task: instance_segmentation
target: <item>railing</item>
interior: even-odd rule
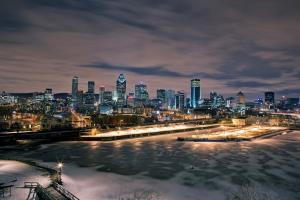
[[[34,188],[38,187],[39,183],[35,182],[24,182],[24,187],[27,188]]]
[[[40,199],[47,200],[55,200],[55,198],[53,198],[49,192],[38,183],[36,182],[24,182],[24,188],[34,188],[34,190],[36,194]]]
[[[59,192],[68,199],[71,200],[81,200],[75,196],[67,190],[61,185],[55,182],[53,184],[54,189],[58,191]]]

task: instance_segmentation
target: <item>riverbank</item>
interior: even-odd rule
[[[215,128],[219,127],[221,125],[215,124],[211,124],[213,125],[193,125],[167,126],[161,127],[145,128],[122,130],[118,131],[108,132],[101,134],[85,136],[80,136],[80,141],[109,141],[127,139],[132,139],[136,138],[153,136],[170,134],[174,133],[187,132],[206,129]]]
[[[288,129],[283,127],[256,126],[249,126],[247,127],[237,128],[229,130],[227,129],[222,130],[222,131],[206,133],[207,134],[194,134],[190,136],[186,137],[178,137],[177,139],[178,141],[203,142],[237,142],[252,141],[261,138],[268,138],[283,134],[285,134],[292,131]]]

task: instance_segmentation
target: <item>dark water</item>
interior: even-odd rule
[[[227,195],[241,186],[241,185],[250,184],[260,187],[275,194],[282,199],[300,199],[300,132],[294,132],[286,135],[278,136],[270,139],[258,140],[252,142],[230,143],[209,143],[177,142],[176,137],[183,134],[161,136],[130,140],[107,142],[65,142],[42,145],[37,149],[20,151],[0,152],[0,158],[8,157],[13,158],[15,157],[38,160],[45,162],[56,162],[61,159],[64,163],[82,168],[89,168],[93,167],[96,171],[129,176],[139,175],[161,181],[167,181],[177,177],[177,184],[195,189],[199,188],[210,191],[220,191]]]

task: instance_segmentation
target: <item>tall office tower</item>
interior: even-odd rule
[[[166,95],[166,90],[164,89],[158,89],[157,92],[157,100],[158,98],[161,102],[163,106],[166,105],[167,98]]]
[[[103,94],[103,100],[102,104],[106,104],[111,105],[113,101],[113,95],[112,91],[104,91]]]
[[[83,90],[79,90],[77,93],[77,99],[76,104],[78,108],[82,109],[84,104],[84,91]]]
[[[116,82],[117,99],[117,103],[120,107],[121,106],[125,105],[126,99],[125,100],[126,96],[126,80],[124,74],[120,74]]]
[[[177,95],[176,93],[175,96],[175,109],[180,110],[184,108],[185,102],[185,96],[184,92],[178,91]]]
[[[229,97],[227,98],[226,99],[226,106],[227,108],[231,108],[234,107],[234,97]]]
[[[149,95],[147,90],[147,86],[143,83],[141,82],[135,85],[135,98],[141,100],[147,100],[149,99]]]
[[[88,81],[88,93],[94,94],[95,90],[95,82],[93,81]]]
[[[130,92],[127,97],[127,105],[133,107],[134,105],[134,93],[132,92]]]
[[[275,103],[275,93],[270,91],[266,92],[265,93],[265,103],[269,105],[271,104],[274,105]]]
[[[236,104],[239,105],[245,105],[246,101],[245,98],[245,94],[244,96],[243,91],[242,93],[241,91],[237,93],[236,98]]]
[[[200,79],[192,79],[191,82],[191,107],[194,108],[200,107],[199,106],[201,98],[201,94]]]
[[[175,105],[175,91],[173,90],[167,90],[166,93],[166,98],[168,109],[174,109]]]
[[[103,103],[103,94],[105,90],[105,87],[103,86],[102,85],[99,89],[99,104]]]
[[[76,76],[74,76],[72,80],[72,100],[73,106],[76,106],[77,102],[78,94],[78,82],[79,78]]]
[[[45,101],[46,100],[53,100],[52,89],[53,88],[46,88],[44,94]]]

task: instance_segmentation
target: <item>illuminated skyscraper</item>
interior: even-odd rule
[[[270,91],[266,92],[265,93],[265,103],[269,105],[272,104],[272,106],[275,102],[275,93]]]
[[[134,93],[132,92],[130,92],[127,97],[127,105],[133,107],[134,105]]]
[[[191,82],[191,107],[194,108],[200,107],[199,106],[201,98],[201,94],[200,79],[192,79]]]
[[[245,105],[246,102],[245,97],[243,93],[243,91],[242,93],[241,91],[237,93],[236,100],[236,104],[239,105]]]
[[[167,105],[168,109],[174,109],[175,105],[175,91],[173,90],[167,90],[166,93]]]
[[[103,94],[105,90],[105,87],[103,86],[102,85],[99,89],[99,104],[103,103]]]
[[[116,82],[116,86],[117,96],[118,100],[117,98],[117,103],[120,107],[121,106],[125,105],[126,99],[125,100],[126,96],[126,80],[124,74],[120,74]]]
[[[164,89],[158,89],[157,92],[157,100],[158,98],[161,102],[163,106],[164,105],[166,104],[166,90]]]
[[[88,81],[88,93],[89,93],[93,94],[95,91],[95,82],[93,81]]]
[[[76,106],[77,102],[78,94],[78,80],[79,78],[75,76],[74,76],[72,80],[72,100],[73,106]]]
[[[140,82],[140,83],[135,85],[135,98],[141,100],[147,100],[149,99],[149,95],[147,89],[147,87],[144,83]]]
[[[113,95],[112,91],[104,91],[103,94],[103,100],[102,104],[104,104],[111,105],[113,100],[111,99],[113,99]]]
[[[178,92],[175,96],[175,109],[176,109],[180,110],[184,108],[185,102],[185,96],[184,92],[182,92],[178,91]]]

